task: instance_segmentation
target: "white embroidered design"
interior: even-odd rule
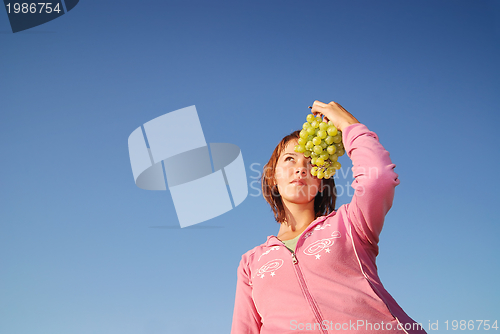
[[[320,230],[324,229],[329,226],[331,226],[330,224],[326,224],[324,225],[319,225],[314,228],[313,231],[310,231],[305,234],[304,235],[304,239],[305,239],[311,236],[314,232],[314,230]]]
[[[328,223],[327,224],[321,225],[316,226],[314,229],[315,230],[320,230],[324,229],[328,226],[332,226]]]
[[[275,271],[277,270],[283,265],[284,261],[281,259],[275,259],[270,261],[265,264],[257,271],[256,276],[259,276],[260,278],[264,278],[266,272],[270,272],[272,277],[275,276]],[[255,276],[256,275],[252,276],[255,277]]]
[[[341,235],[339,231],[334,231],[331,238],[327,238],[319,240],[316,241],[307,247],[303,252],[307,255],[315,255],[315,259],[320,259],[321,255],[319,253],[324,250],[325,250],[326,253],[330,253],[330,248],[327,248],[334,244],[334,239],[339,237],[340,239]]]
[[[277,250],[281,247],[279,246],[274,246],[272,247],[268,250],[259,256],[258,262],[259,260],[260,262],[261,257],[268,254],[272,251],[275,250]]]

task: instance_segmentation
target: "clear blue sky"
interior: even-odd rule
[[[0,173],[0,334],[100,334],[229,333],[236,281],[236,269],[242,254],[279,230],[265,201],[250,187],[248,199],[231,212],[190,228],[180,229],[169,192],[140,190],[134,183],[126,143],[131,131],[154,117],[195,104],[208,142],[234,143],[241,148],[250,184],[281,138],[302,125],[314,99],[339,102],[378,135],[396,165],[401,182],[381,236],[378,264],[382,282],[406,312],[427,328],[428,322],[439,320],[439,333],[446,333],[444,320],[500,320],[499,208],[500,1],[414,1],[92,1],[82,0],[73,10],[52,22],[13,35],[5,11],[0,10]],[[349,158],[341,157],[345,175],[336,181],[346,192],[338,199],[339,204],[350,202],[346,184],[352,181]],[[193,193],[193,210],[199,199]],[[183,125],[189,137],[189,124]]]

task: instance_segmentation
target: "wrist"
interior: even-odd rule
[[[360,123],[360,122],[356,120],[357,121],[347,121],[343,122],[337,126],[338,129],[343,132],[345,128],[346,128],[351,125],[354,124]]]

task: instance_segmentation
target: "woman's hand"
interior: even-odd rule
[[[346,127],[352,124],[359,123],[359,121],[339,104],[333,101],[328,104],[321,102],[316,100],[312,107],[312,113],[315,115],[322,115],[327,122],[332,121],[335,126],[341,131]]]

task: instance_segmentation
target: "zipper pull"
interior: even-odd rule
[[[295,265],[296,263],[297,265],[298,261],[296,257],[294,251],[292,254],[292,260]]]

